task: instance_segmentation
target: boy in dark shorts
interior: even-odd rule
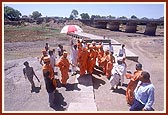
[[[33,80],[33,76],[35,76],[37,78],[38,82],[40,82],[33,69],[33,67],[30,67],[28,62],[26,62],[28,61],[24,62],[25,68],[23,69],[23,73],[25,77],[25,80],[27,78],[31,84],[31,91],[32,93],[35,89],[35,84]]]

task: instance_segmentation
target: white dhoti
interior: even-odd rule
[[[78,59],[77,54],[78,51],[73,48],[71,48],[71,62],[73,66],[72,67],[72,73],[75,73],[77,70],[77,63],[78,65],[77,61],[77,57]]]
[[[72,68],[72,73],[75,73],[77,70],[77,59],[73,58],[71,61],[73,65]]]
[[[119,83],[121,79],[121,86],[123,84],[124,80],[125,66],[124,64],[118,64],[114,65],[114,66],[111,73],[112,73],[112,75],[110,79],[110,83],[113,88],[114,86],[119,84]]]
[[[116,74],[115,74],[111,76],[110,81],[111,86],[114,87],[114,86],[119,84],[120,79],[120,75]]]

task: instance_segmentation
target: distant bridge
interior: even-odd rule
[[[144,34],[146,35],[155,36],[156,30],[158,25],[164,25],[164,21],[163,20],[153,19],[148,20],[150,19],[143,20],[145,19],[107,19],[99,18],[95,18],[91,20],[79,20],[83,23],[96,28],[108,29],[112,31],[119,31],[119,27],[121,24],[126,25],[126,27],[125,32],[130,33],[136,33],[137,29],[137,25],[146,25],[145,31]]]

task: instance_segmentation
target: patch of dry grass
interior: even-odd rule
[[[64,36],[66,35],[60,34],[60,29],[51,28],[43,27],[40,25],[36,26],[5,26],[4,29],[4,41],[5,43],[10,42],[24,42],[41,41],[46,40],[52,38],[58,38],[62,40],[66,40],[68,39]]]

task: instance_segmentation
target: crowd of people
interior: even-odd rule
[[[111,90],[117,90],[119,84],[122,86],[124,82],[125,75],[127,79],[130,79],[130,83],[129,81],[126,91],[126,102],[131,106],[129,111],[151,110],[154,100],[154,87],[151,82],[150,80],[150,76],[148,72],[142,70],[142,64],[138,63],[137,65],[136,63],[136,70],[133,74],[129,73],[128,74],[126,70],[127,66],[125,61],[126,59],[125,45],[123,44],[117,55],[118,56],[113,56],[114,52],[113,47],[111,43],[109,43],[109,47],[105,49],[102,42],[97,43],[94,41],[90,42],[92,43],[87,43],[81,39],[77,39],[72,38],[71,41],[70,45],[71,49],[70,54],[70,58],[68,58],[68,53],[60,43],[56,49],[51,50],[48,43],[47,42],[45,47],[42,51],[42,55],[40,59],[40,63],[42,66],[42,68],[46,89],[49,95],[49,100],[50,106],[53,106],[54,98],[54,93],[57,86],[57,83],[55,79],[55,68],[59,68],[59,70],[61,74],[60,78],[61,86],[66,87],[67,83],[67,81],[69,78],[69,74],[68,74],[71,65],[71,68],[72,76],[77,75],[79,70],[80,77],[82,77],[88,74],[92,76],[95,67],[98,67],[107,78],[109,81],[111,85]],[[33,88],[34,87],[34,83],[32,79],[30,79],[29,80],[31,84]],[[26,75],[26,70],[24,67],[24,75]],[[34,74],[33,70],[31,70],[32,72],[31,78]],[[28,63],[24,63],[25,67]],[[57,50],[57,55],[56,53]]]

